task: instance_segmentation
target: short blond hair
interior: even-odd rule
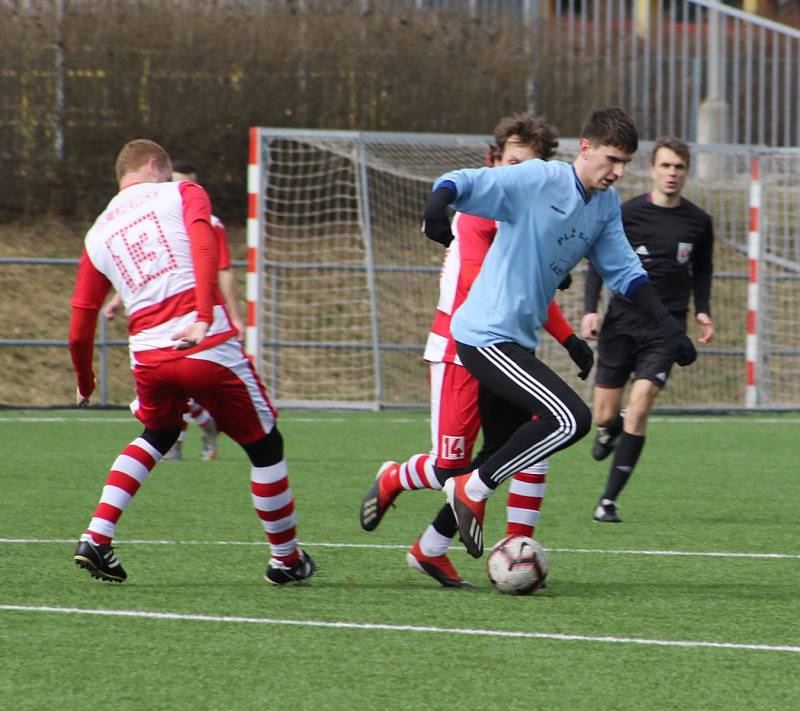
[[[138,170],[150,160],[155,159],[159,168],[168,171],[170,167],[170,159],[166,150],[156,143],[147,139],[136,139],[125,144],[118,154],[115,165],[117,181],[120,181],[125,174]]]

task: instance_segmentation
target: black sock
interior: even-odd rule
[[[620,412],[618,412],[616,416],[609,425],[605,427],[608,434],[613,438],[615,438],[622,432],[623,428],[624,420]]]
[[[615,448],[613,462],[602,498],[615,501],[625,486],[635,467],[644,445],[645,437],[623,432]]]
[[[432,524],[434,528],[439,534],[448,538],[452,538],[456,535],[458,528],[454,514],[449,504],[445,504],[440,510]]]
[[[488,457],[481,452],[468,464],[460,468],[454,469],[443,469],[434,463],[434,473],[437,479],[442,486],[449,478],[472,472],[480,466]]]

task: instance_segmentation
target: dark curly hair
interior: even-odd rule
[[[548,160],[555,155],[558,144],[558,133],[556,128],[545,121],[544,117],[531,114],[517,114],[500,120],[494,130],[495,145],[490,146],[487,156],[487,164],[491,165],[502,156],[505,147],[508,140],[513,137],[522,145],[532,148],[542,160]]]

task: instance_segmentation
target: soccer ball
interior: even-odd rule
[[[507,536],[493,546],[487,559],[488,574],[490,581],[497,590],[505,594],[520,595],[533,594],[543,583],[548,573],[549,563],[546,552],[538,542],[531,538],[523,536]]]

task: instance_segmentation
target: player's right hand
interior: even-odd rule
[[[244,342],[245,336],[245,327],[242,321],[236,316],[231,316],[230,320],[237,333],[236,337],[238,342]]]
[[[203,321],[198,321],[181,331],[172,335],[172,340],[179,341],[174,347],[175,350],[185,350],[193,347],[199,344],[205,337],[211,325]]]
[[[672,352],[674,361],[681,367],[689,365],[695,361],[697,357],[697,351],[691,339],[686,333],[678,320],[669,313],[661,320],[661,325],[665,338],[667,346]]]
[[[581,337],[588,340],[597,340],[598,330],[598,317],[597,313],[586,313],[581,320],[580,333]]]
[[[573,362],[578,366],[579,370],[578,376],[581,380],[585,380],[588,376],[594,363],[594,354],[592,349],[585,340],[578,338],[574,333],[567,338],[564,344]]]
[[[76,402],[77,406],[81,408],[87,408],[90,404],[90,398],[96,387],[96,379],[92,379],[92,383],[90,388],[88,394],[82,395],[80,385],[77,386],[76,391]]]

